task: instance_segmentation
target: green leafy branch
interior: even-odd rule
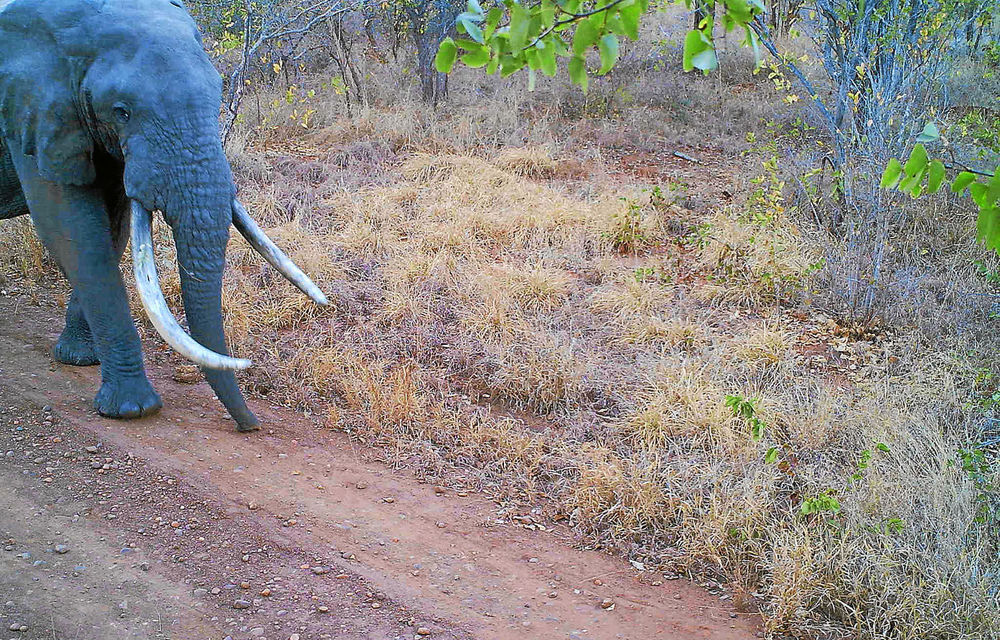
[[[638,40],[641,16],[649,9],[649,0],[542,0],[535,2],[503,1],[486,11],[478,0],[468,0],[467,10],[456,18],[455,25],[458,36],[445,38],[441,43],[435,61],[437,71],[450,73],[458,62],[472,68],[485,68],[487,73],[507,77],[527,67],[529,90],[534,89],[538,71],[550,77],[557,75],[560,59],[568,59],[566,67],[572,81],[586,93],[589,83],[586,55],[595,48],[600,56],[599,76],[607,74],[619,60],[621,39]],[[700,27],[689,32],[685,40],[683,62],[685,70],[699,69],[707,73],[718,66],[712,35],[712,18],[707,18]],[[749,25],[754,17],[764,11],[762,0],[726,0],[722,20],[727,32],[742,26],[747,35],[746,43],[758,52],[759,40]],[[699,0],[683,0],[690,9]]]
[[[977,239],[988,248],[1000,253],[1000,176],[996,170],[992,173],[978,171],[963,167],[949,183],[946,172],[957,167],[929,157],[924,143],[937,141],[941,136],[936,124],[929,122],[920,135],[905,164],[894,157],[888,162],[881,179],[881,188],[893,189],[917,198],[925,194],[938,192],[942,187],[949,187],[954,194],[962,194],[967,191],[979,209],[977,220]]]

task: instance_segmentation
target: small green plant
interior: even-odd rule
[[[835,490],[829,489],[821,494],[805,498],[800,506],[799,513],[804,516],[823,514],[836,514],[840,512],[842,508],[841,502],[837,499]]]
[[[988,457],[986,449],[980,445],[958,449],[958,460],[949,461],[949,465],[953,466],[957,463],[973,484],[977,491],[976,499],[977,507],[977,514],[974,520],[981,525],[989,522],[992,518],[991,500],[995,498],[998,489],[993,482],[992,466]]]
[[[747,427],[753,440],[760,441],[764,434],[767,426],[765,422],[756,415],[756,399],[748,399],[741,395],[737,394],[735,395],[727,395],[725,401],[726,406],[731,410],[734,416],[742,420]]]
[[[851,482],[858,482],[863,479],[864,471],[869,468],[874,454],[873,449],[866,449],[860,452],[855,471],[850,478]],[[888,446],[881,442],[877,442],[874,449],[881,452],[886,453],[890,451]]]
[[[695,226],[693,230],[682,238],[681,243],[682,245],[692,249],[701,250],[708,246],[712,239],[713,226],[708,222],[704,222]]]
[[[687,185],[681,182],[667,182],[665,189],[657,185],[648,190],[642,190],[650,194],[650,202],[653,208],[659,211],[666,209],[674,205],[678,205],[686,199],[688,189]]]
[[[621,198],[626,207],[612,218],[611,229],[602,233],[602,236],[614,250],[622,254],[635,253],[650,243],[642,227],[642,206],[635,201],[627,198]]]
[[[1000,272],[987,266],[982,260],[975,260],[973,263],[977,270],[978,275],[984,279],[988,283],[995,286],[1000,286]]]
[[[897,517],[891,517],[883,520],[881,533],[895,535],[901,533],[905,527],[905,524],[903,520]]]

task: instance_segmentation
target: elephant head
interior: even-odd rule
[[[230,224],[234,225],[269,262],[319,304],[327,304],[324,295],[260,230],[237,200],[232,176],[218,132],[222,81],[205,53],[195,24],[179,0],[0,0],[4,26],[0,38],[0,132],[25,155],[34,157],[41,177],[54,182],[88,186],[106,178],[101,167],[114,166],[131,206],[132,246],[137,284],[145,308],[156,329],[173,348],[201,366],[214,392],[243,428],[257,424],[237,386],[233,371],[250,366],[248,361],[229,357],[223,329],[221,287]],[[151,212],[160,211],[174,234],[185,310],[191,335],[183,331],[164,303],[152,258]]]

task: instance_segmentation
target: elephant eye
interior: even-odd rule
[[[113,108],[113,112],[117,120],[122,124],[127,123],[130,119],[130,112],[124,106],[118,105]]]

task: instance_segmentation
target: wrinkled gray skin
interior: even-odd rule
[[[221,284],[235,189],[217,130],[222,81],[204,52],[195,24],[178,0],[0,0],[0,218],[30,214],[38,234],[72,286],[64,330],[53,350],[56,360],[75,365],[101,364],[102,383],[93,403],[100,414],[116,418],[135,418],[156,412],[163,404],[145,375],[139,338],[134,326],[118,265],[129,235],[129,198],[152,210],[160,210],[174,232],[185,311],[192,337],[210,350],[227,355],[221,312]],[[255,429],[259,421],[247,407],[232,372],[204,369],[206,378],[241,430]]]

